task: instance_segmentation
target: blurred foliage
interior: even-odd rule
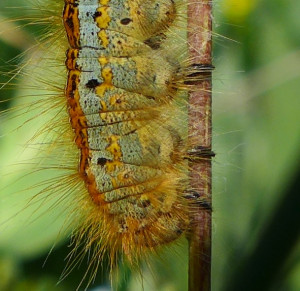
[[[219,291],[234,286],[239,267],[247,263],[248,256],[261,245],[265,248],[260,251],[256,264],[263,262],[266,271],[277,262],[276,254],[282,258],[271,283],[262,289],[258,278],[252,278],[257,285],[253,290],[276,290],[293,291],[300,290],[300,267],[299,222],[294,210],[300,207],[292,199],[287,205],[283,203],[288,194],[298,192],[297,185],[290,189],[289,183],[293,178],[299,162],[300,120],[300,69],[300,19],[299,15],[300,4],[298,0],[222,0],[214,2],[215,12],[214,64],[216,68],[214,75],[214,95],[213,103],[214,149],[217,154],[214,164],[213,290]],[[64,233],[58,240],[55,234],[60,230],[59,226],[64,218],[51,215],[47,216],[25,229],[23,216],[15,218],[8,226],[0,228],[0,290],[75,290],[85,268],[85,262],[66,279],[56,286],[57,281],[65,265],[64,259],[69,252]],[[186,290],[186,248],[184,244],[179,249],[175,248],[165,254],[162,259],[154,262],[154,280],[150,270],[145,269],[143,285],[145,290],[173,291]],[[7,198],[8,190],[1,187],[11,179],[4,175],[9,159],[15,152],[11,144],[21,144],[20,139],[4,137],[0,139],[0,168],[1,176],[0,217],[2,222],[16,212],[13,201],[23,199],[23,193]],[[31,26],[21,28],[24,41],[12,42],[0,33],[0,57],[1,67],[18,54],[27,49],[27,44],[34,40],[36,32]],[[141,289],[141,280],[137,274],[133,276],[124,265],[119,289],[132,291]],[[279,229],[277,237],[273,232],[272,240],[263,240],[263,236],[267,231],[274,220],[281,219],[273,215],[281,205],[286,205],[284,213],[277,212],[289,221]],[[104,286],[90,290],[108,290],[107,272],[104,267],[103,276],[98,276],[95,286]],[[279,248],[271,257],[263,257],[275,246],[285,245],[288,241],[292,245],[282,254]],[[17,94],[16,89],[0,91],[1,101]],[[5,0],[0,2],[0,15],[5,14],[9,1]],[[57,247],[52,251],[44,265],[48,253],[55,241]],[[7,75],[1,74],[0,83],[8,81]],[[255,274],[255,269],[247,269],[249,278]],[[16,6],[27,1],[18,0],[12,3]],[[1,109],[5,110],[8,103],[0,103]],[[4,130],[0,126],[0,134]],[[17,125],[7,125],[13,128]]]
[[[286,193],[288,185],[298,164],[300,133],[300,118],[299,114],[300,102],[298,94],[300,83],[300,41],[297,33],[300,23],[299,19],[293,11],[300,8],[300,3],[296,1],[233,1],[228,0],[216,4],[215,15],[218,33],[237,42],[228,42],[219,37],[215,40],[215,60],[216,68],[214,86],[214,146],[217,156],[214,169],[215,179],[214,195],[215,207],[215,227],[213,269],[213,290],[222,290],[228,278],[235,281],[234,273],[248,253],[259,246],[261,235],[269,224],[274,210]],[[271,290],[300,290],[295,269],[300,267],[299,260],[293,260],[293,268],[281,276],[274,274]],[[282,242],[292,239],[284,235],[289,233],[288,228],[292,228],[295,233],[299,234],[299,222],[295,216],[293,224],[285,225],[277,239]],[[289,209],[285,215],[291,216],[297,206],[291,199]],[[270,269],[276,260],[276,252],[273,260],[268,261]],[[255,290],[267,290],[257,283]],[[290,260],[291,254],[285,253],[286,263]],[[274,242],[269,241],[268,249],[272,249]],[[300,256],[294,252],[294,259]],[[245,284],[244,288],[237,290],[248,290]],[[242,7],[241,14],[237,11]],[[276,284],[281,288],[275,289]]]

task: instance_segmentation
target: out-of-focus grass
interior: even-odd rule
[[[220,291],[228,282],[228,278],[234,278],[235,269],[243,258],[256,245],[276,206],[285,193],[288,181],[296,167],[300,137],[300,97],[300,46],[299,21],[300,2],[296,0],[253,1],[247,0],[223,0],[215,3],[215,16],[216,32],[232,40],[227,40],[222,37],[215,37],[214,60],[215,65],[213,106],[214,114],[214,149],[217,154],[214,164],[214,180],[213,290]],[[46,217],[31,229],[23,232],[22,236],[16,236],[2,228],[0,240],[0,290],[52,290],[74,290],[73,281],[82,276],[85,265],[67,280],[54,289],[55,282],[64,266],[63,258],[67,255],[67,248],[62,246],[52,253],[46,266],[42,268],[43,262],[56,238],[57,227],[52,216]],[[153,282],[150,274],[146,273],[144,285],[146,290],[184,290],[186,283],[185,255],[178,256],[172,251],[166,255],[166,259],[156,264],[156,278]],[[280,276],[273,278],[273,290],[300,291],[299,246],[294,249],[293,254],[288,254]],[[0,59],[9,60],[24,49],[4,41],[0,36],[1,46]],[[1,167],[15,150],[9,146],[21,142],[0,138],[1,153],[6,152],[1,158]],[[7,208],[14,203],[1,196],[0,217],[11,215],[16,210]],[[122,285],[122,290],[140,290],[141,286],[139,279],[135,278]],[[16,94],[14,90],[0,92],[1,100]],[[18,222],[11,226],[22,228],[22,218],[18,218]],[[25,28],[26,34],[35,35],[31,28]],[[284,226],[295,228],[295,232],[300,232],[296,224]],[[8,2],[0,2],[0,13]],[[289,240],[289,237],[282,235],[278,240]],[[53,232],[45,231],[49,226],[53,226]],[[1,190],[5,195],[10,192]],[[184,252],[182,247],[177,252]],[[1,181],[6,178],[1,175]]]
[[[219,40],[215,48],[215,59],[217,70],[215,74],[214,91],[222,93],[214,95],[214,108],[215,148],[217,155],[214,172],[215,176],[214,198],[215,204],[215,227],[213,269],[213,290],[221,290],[228,277],[234,278],[233,272],[240,261],[256,244],[280,198],[285,194],[287,184],[295,169],[299,154],[300,128],[300,100],[298,94],[300,87],[300,43],[298,31],[300,22],[293,11],[300,8],[300,3],[296,1],[254,1],[246,14],[244,10],[246,1],[224,1],[216,9],[216,18],[219,25],[218,32],[233,39],[238,43]],[[299,290],[300,286],[293,277],[291,268],[290,273],[280,279],[282,290]],[[299,233],[299,224],[285,226],[294,228]],[[284,241],[290,239],[284,235],[276,239]],[[299,253],[294,252],[294,258],[299,257]],[[241,5],[243,11],[239,14],[238,10]],[[274,277],[274,284],[280,278]],[[300,264],[294,261],[294,267]],[[271,240],[268,248],[272,248]],[[262,290],[258,285],[256,290]]]

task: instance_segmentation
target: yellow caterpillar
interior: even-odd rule
[[[111,270],[115,268],[120,258],[124,258],[134,268],[139,265],[140,260],[157,251],[159,247],[175,240],[188,230],[190,206],[185,194],[192,190],[188,181],[187,151],[193,145],[187,134],[187,92],[200,71],[187,56],[186,25],[186,0],[65,0],[39,4],[46,16],[36,16],[32,22],[52,24],[42,40],[47,56],[36,64],[35,56],[25,65],[35,72],[37,81],[31,86],[45,88],[53,93],[38,96],[29,106],[29,113],[36,109],[40,112],[29,115],[26,124],[37,120],[36,115],[45,116],[46,124],[33,134],[27,145],[36,145],[41,161],[32,166],[32,173],[43,168],[61,171],[55,178],[47,179],[36,187],[31,186],[35,196],[32,202],[51,200],[65,208],[70,215],[68,222],[74,229],[75,245],[66,274],[74,267],[80,257],[91,252],[89,265],[85,277],[90,272],[89,284],[96,275],[97,268],[106,253],[109,257]]]

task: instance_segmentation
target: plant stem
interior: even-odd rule
[[[211,209],[205,209],[201,203],[196,203],[191,212],[191,228],[188,239],[189,239],[189,291],[206,291],[211,290]],[[211,56],[212,44],[212,4],[211,0],[188,0],[188,40],[191,60],[193,64],[203,65],[211,67],[212,55]],[[190,93],[189,100],[189,134],[194,144],[200,146],[211,153],[211,141],[212,137],[211,130],[211,94],[212,84],[211,71],[206,71],[197,83],[197,89]],[[191,186],[193,190],[200,194],[199,201],[205,201],[211,203],[211,157],[209,156],[195,162],[190,162],[190,170]]]

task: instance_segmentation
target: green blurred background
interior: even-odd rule
[[[300,223],[299,182],[300,124],[300,0],[221,0],[214,3],[214,22],[215,26],[214,49],[214,62],[215,68],[213,90],[213,129],[214,150],[217,155],[214,161],[213,178],[214,215],[213,222],[213,290],[275,290],[300,291],[300,250],[299,237]],[[75,290],[86,266],[85,262],[60,284],[56,284],[65,264],[64,259],[69,252],[67,239],[62,234],[58,240],[56,235],[64,218],[47,214],[24,230],[24,215],[0,226],[0,290]],[[181,247],[167,251],[162,261],[154,262],[156,275],[153,280],[150,271],[145,270],[144,290],[179,291],[186,290],[187,257],[184,243]],[[15,150],[10,145],[15,141],[13,137],[3,136],[0,140],[0,203],[0,217],[3,222],[17,211],[14,206],[21,196],[7,197],[11,190],[3,187],[16,179],[5,174]],[[34,35],[38,32],[32,27],[21,27],[13,40],[1,32],[17,24],[0,21],[0,61],[2,67],[9,60],[26,50],[34,40]],[[124,267],[121,290],[142,290],[141,282]],[[90,290],[108,290],[107,272],[105,268]],[[16,89],[0,91],[1,101],[17,95]],[[0,2],[0,16],[8,13],[4,7],[12,6],[8,0]],[[0,135],[4,130],[3,126],[15,127],[14,121],[5,122],[0,118]],[[49,251],[56,240],[56,246],[43,267]],[[2,111],[13,103],[0,103]],[[0,83],[4,82],[10,77],[2,73]],[[28,1],[14,1],[13,6],[18,6]]]

